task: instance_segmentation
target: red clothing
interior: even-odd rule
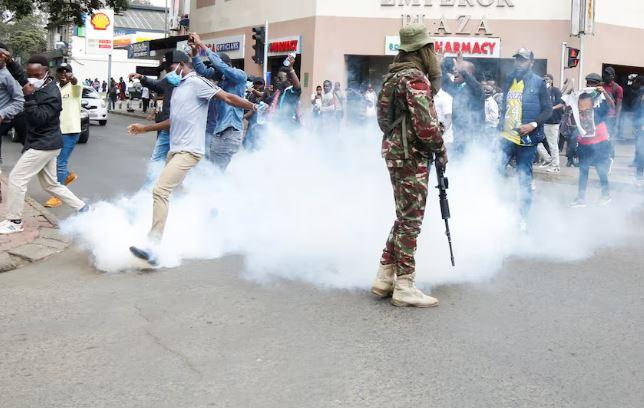
[[[578,143],[582,145],[588,145],[597,144],[601,142],[607,141],[609,139],[609,135],[608,128],[605,121],[600,123],[601,124],[596,125],[595,130],[595,137],[586,137],[578,136],[577,139]]]
[[[610,84],[604,86],[606,90],[612,97],[614,101],[616,106],[622,102],[624,96],[624,92],[622,87],[614,81]],[[608,115],[609,118],[614,118],[617,114],[616,108],[610,108]]]

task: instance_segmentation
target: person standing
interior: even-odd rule
[[[110,84],[108,90],[108,100],[109,104],[108,107],[111,111],[115,109],[115,104],[117,100],[118,96],[118,86],[113,77],[111,80],[110,78]]]
[[[577,98],[572,99],[577,106],[576,131],[578,143],[579,167],[579,174],[578,195],[570,207],[586,207],[586,191],[590,167],[595,167],[600,181],[601,191],[600,205],[608,205],[611,201],[608,177],[611,163],[611,157],[610,132],[607,119],[613,102],[610,93],[601,84],[601,75],[592,72],[586,78],[586,89],[581,91]]]
[[[553,86],[553,77],[550,73],[544,76],[547,88],[549,97],[553,106],[553,112],[551,116],[546,122],[544,126],[544,130],[550,153],[547,152],[543,144],[538,144],[538,152],[539,158],[547,164],[547,171],[553,173],[560,173],[559,140],[560,123],[562,118],[564,106],[562,99],[562,93],[558,88]]]
[[[365,107],[365,117],[370,118],[376,117],[376,107],[377,95],[371,83],[369,83],[364,95]]]
[[[448,159],[441,132],[441,127],[433,104],[432,89],[440,90],[440,71],[432,46],[432,41],[424,25],[407,25],[400,30],[400,50],[383,81],[383,86],[378,99],[378,122],[383,133],[382,154],[387,166],[394,193],[396,220],[391,230],[381,257],[377,276],[370,292],[380,297],[392,296],[392,305],[399,306],[430,307],[438,305],[438,300],[421,292],[415,285],[415,253],[424,215],[428,191],[429,163],[433,155],[438,155],[438,164],[445,169]],[[438,84],[431,84],[429,78],[437,78]]]
[[[78,84],[78,80],[74,77],[71,65],[64,63],[58,67],[56,71],[59,89],[61,94],[62,108],[60,116],[60,125],[63,141],[63,146],[57,159],[57,179],[59,183],[67,186],[77,179],[76,173],[68,171],[68,161],[80,137],[81,127],[81,116],[82,86]],[[44,203],[45,207],[54,208],[58,207],[63,204],[59,198],[52,196]]]
[[[2,138],[9,130],[12,126],[12,119],[23,110],[24,102],[24,98],[22,90],[19,84],[13,77],[7,68],[7,60],[12,59],[5,44],[0,43],[0,164],[2,164],[1,145]],[[0,203],[2,199],[0,194]]]
[[[107,93],[107,82],[104,80],[103,79],[101,86],[101,91],[103,94]]]
[[[60,115],[62,108],[60,91],[53,78],[49,74],[47,58],[41,55],[35,55],[28,60],[26,70],[29,83],[22,88],[25,98],[24,110],[27,122],[27,133],[23,153],[12,170],[8,181],[9,189],[6,219],[0,223],[0,234],[10,234],[23,231],[22,215],[27,187],[33,177],[37,176],[42,187],[48,192],[59,198],[68,205],[79,212],[89,211],[89,206],[73,194],[69,189],[58,182],[56,175],[56,159],[60,153],[63,144],[60,126]]]
[[[150,91],[148,87],[144,86],[143,86],[141,91],[142,107],[143,112],[146,113],[149,106],[150,98]]]
[[[333,90],[335,100],[336,120],[338,129],[340,128],[344,115],[345,101],[346,103],[344,92],[343,94],[342,88],[340,82],[335,82]]]
[[[329,132],[334,131],[338,128],[336,126],[338,119],[337,112],[337,105],[338,103],[332,82],[326,79],[323,83],[323,91],[320,110],[321,114],[321,127],[329,136]]]
[[[298,107],[302,91],[298,76],[293,67],[295,59],[291,54],[287,59],[289,66],[281,67],[277,75],[275,87],[275,91],[271,93],[272,97],[271,111],[276,123],[286,129],[292,126],[300,126],[301,122]]]
[[[453,102],[453,98],[444,89],[440,89],[437,94],[433,96],[434,104],[438,117],[439,122],[443,124],[443,140],[447,147],[448,145],[454,142],[454,138],[452,128]]]
[[[603,81],[602,86],[610,94],[615,105],[614,107],[609,107],[607,119],[608,130],[612,138],[619,141],[621,138],[619,129],[624,95],[624,90],[615,80],[616,76],[616,72],[613,67],[609,66],[604,71],[602,78]],[[611,155],[611,157],[614,157],[614,146]]]
[[[545,138],[544,129],[544,124],[552,115],[552,105],[544,79],[531,72],[534,64],[534,53],[528,49],[522,48],[514,56],[514,70],[509,76],[504,88],[504,94],[501,111],[501,122],[499,126],[501,133],[501,153],[500,172],[505,173],[507,166],[512,158],[516,160],[520,191],[520,227],[523,232],[527,231],[527,219],[532,202],[532,166],[535,158],[537,146]]]
[[[475,76],[476,72],[474,64],[465,60],[460,52],[456,59],[447,59],[442,63],[447,74],[443,76],[444,90],[452,96],[453,100],[452,126],[454,137],[454,151],[459,154],[464,153],[466,147],[476,140],[483,131],[485,123],[485,98],[482,86]]]
[[[207,129],[206,148],[209,152],[210,160],[224,172],[228,166],[233,156],[239,151],[243,137],[243,110],[237,107],[231,106],[220,100],[213,100],[214,107],[209,115]],[[225,91],[243,98],[245,94],[248,77],[244,71],[233,67],[230,57],[226,53],[217,54],[206,47],[197,34],[192,33],[190,39],[194,43],[192,60],[196,73],[206,78],[218,81],[219,87]],[[199,49],[205,54],[212,64],[209,69],[205,66],[199,54]]]
[[[173,190],[181,184],[190,170],[198,164],[205,154],[205,139],[209,102],[213,97],[243,109],[258,111],[259,106],[237,96],[224,91],[207,79],[197,76],[187,55],[176,59],[187,62],[172,63],[166,80],[177,88],[173,90],[173,106],[168,120],[152,125],[133,124],[128,127],[130,134],[136,134],[169,129],[170,141],[170,149],[165,166],[159,176],[153,191],[153,221],[148,236],[154,248],[162,241],[169,210],[169,197]],[[156,249],[132,247],[129,248],[133,255],[153,265],[157,265],[157,256]]]
[[[120,77],[119,82],[119,99],[122,101],[126,100],[126,94],[127,86],[123,78],[124,77]]]
[[[498,126],[499,120],[499,108],[497,103],[494,97],[494,89],[492,85],[486,84],[483,87],[485,98],[485,129],[487,134],[496,134],[496,130]]]

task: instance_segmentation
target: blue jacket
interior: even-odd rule
[[[547,87],[543,78],[530,71],[523,76],[524,88],[522,103],[522,124],[528,124],[532,122],[537,122],[537,128],[529,135],[534,144],[538,144],[545,138],[544,125],[552,115],[552,102],[548,92]],[[507,98],[508,92],[516,76],[516,72],[512,72],[509,76],[503,89],[503,99],[500,117],[499,129],[502,130],[507,109]]]
[[[203,77],[211,79],[216,79],[218,75],[223,75],[223,79],[219,80],[219,87],[226,92],[236,95],[243,98],[246,90],[247,76],[244,71],[229,66],[215,53],[210,50],[206,50],[206,54],[214,67],[206,67],[202,61],[200,56],[192,57],[193,65],[196,72]],[[213,98],[210,102],[207,130],[208,133],[219,133],[230,127],[232,127],[239,131],[243,131],[243,126],[242,122],[244,110],[227,104],[223,101]]]

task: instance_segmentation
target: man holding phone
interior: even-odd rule
[[[206,133],[206,157],[223,171],[227,168],[234,154],[238,152],[242,142],[243,134],[243,125],[242,121],[244,114],[243,109],[229,105],[222,101],[212,101],[214,107],[209,111]],[[197,34],[191,33],[189,43],[192,49],[192,63],[197,74],[217,82],[219,87],[226,92],[244,98],[248,79],[245,72],[232,66],[230,57],[224,53],[217,54],[206,47]],[[205,52],[213,67],[206,67],[201,58],[199,50]]]

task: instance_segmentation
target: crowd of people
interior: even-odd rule
[[[361,90],[352,83],[344,93],[341,83],[325,80],[310,97],[311,130],[336,132],[345,120],[350,123],[376,119],[384,134],[382,149],[394,186],[398,218],[384,250],[378,279],[389,279],[394,263],[399,277],[414,273],[413,253],[422,220],[427,190],[428,162],[434,154],[438,165],[447,166],[447,156],[462,158],[473,144],[498,152],[499,171],[505,175],[511,166],[518,175],[521,229],[525,231],[533,193],[533,164],[542,164],[551,173],[561,172],[560,151],[566,146],[567,165],[579,167],[578,195],[571,205],[575,207],[585,206],[589,168],[595,167],[601,183],[601,206],[611,202],[609,177],[625,91],[615,81],[615,70],[608,66],[601,75],[593,72],[586,77],[586,84],[577,90],[567,81],[561,90],[554,86],[553,75],[539,76],[533,72],[535,54],[523,47],[514,54],[514,69],[501,85],[477,72],[477,64],[462,57],[450,58],[435,54],[424,26],[409,26],[400,31],[403,44],[378,93],[370,83]],[[260,149],[269,122],[292,128],[302,126],[302,87],[294,67],[295,57],[289,54],[271,85],[234,67],[228,55],[211,51],[195,33],[190,35],[186,52],[178,50],[167,53],[162,68],[166,74],[158,80],[135,73],[129,74],[129,87],[122,77],[109,83],[86,79],[83,84],[107,94],[112,110],[117,99],[125,100],[127,91],[140,90],[145,112],[155,94],[163,101],[155,111],[154,124],[132,124],[127,130],[133,134],[156,132],[156,143],[151,156],[151,168],[158,167],[153,195],[153,219],[148,247],[130,247],[132,254],[154,265],[168,214],[170,194],[203,158],[224,172],[240,149]],[[90,208],[66,187],[78,177],[66,167],[79,135],[82,87],[68,63],[60,65],[52,77],[45,57],[37,55],[28,60],[25,70],[11,58],[10,52],[0,43],[0,126],[5,126],[17,113],[24,112],[29,123],[25,150],[9,176],[8,216],[0,225],[0,234],[20,232],[23,201],[29,179],[37,176],[43,188],[53,195],[45,204],[52,207],[65,203],[82,213]],[[627,92],[637,138],[635,164],[637,181],[644,184],[644,150],[642,132],[643,97],[642,77],[632,75]],[[426,306],[434,303],[416,292],[412,280],[407,282],[407,295]],[[376,292],[387,295],[393,286],[386,286]]]

